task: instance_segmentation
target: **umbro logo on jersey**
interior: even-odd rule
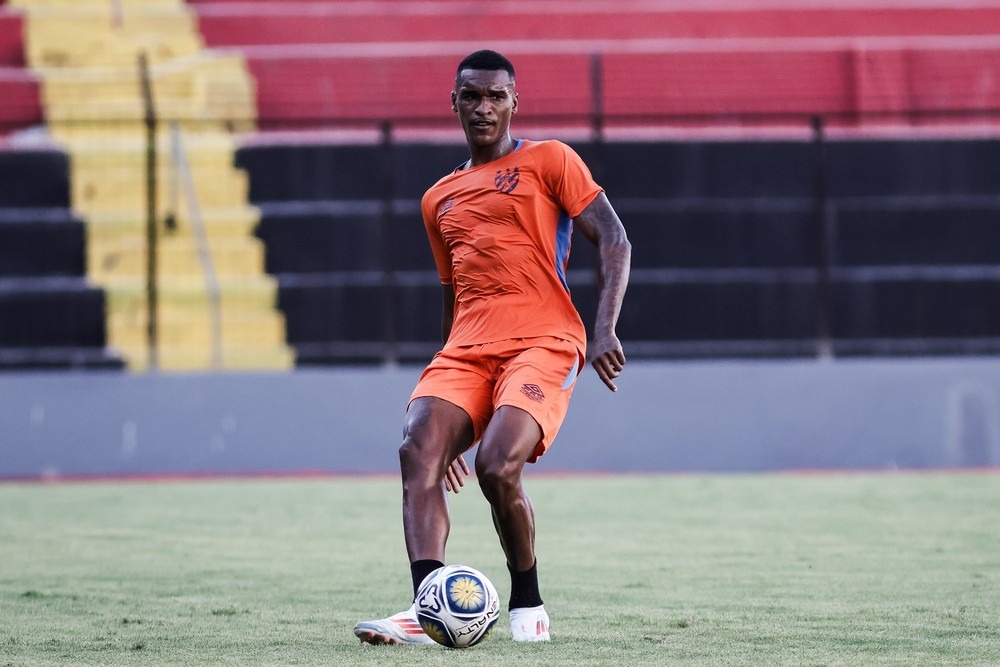
[[[521,388],[521,392],[534,402],[542,402],[545,398],[544,392],[542,390],[537,384],[523,384]]]
[[[509,168],[502,171],[497,169],[495,177],[495,183],[497,190],[505,194],[510,194],[518,185],[520,176],[519,167]]]
[[[442,217],[449,211],[453,208],[454,204],[454,199],[448,199],[442,203],[439,209],[438,214],[438,218]]]

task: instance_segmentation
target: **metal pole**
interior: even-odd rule
[[[384,362],[390,366],[398,361],[397,340],[397,331],[395,309],[397,296],[396,291],[396,273],[394,264],[392,224],[394,216],[395,182],[394,172],[395,166],[392,132],[393,128],[391,121],[386,120],[381,123],[381,144],[380,148],[382,169],[382,196],[380,216],[380,248],[382,275],[382,286]]]
[[[224,366],[224,360],[222,334],[221,291],[211,252],[208,236],[198,199],[192,169],[184,144],[182,132],[178,122],[174,121],[169,124],[172,153],[177,180],[182,180],[188,211],[188,216],[195,241],[197,254],[204,279],[208,304],[210,330],[212,370],[221,370]]]
[[[815,150],[815,196],[816,258],[817,278],[816,283],[817,299],[817,356],[821,358],[832,358],[833,352],[831,323],[832,295],[830,214],[829,206],[828,173],[824,121],[822,117],[817,115],[812,118],[813,142]]]
[[[156,147],[156,134],[157,124],[147,58],[145,53],[139,53],[139,72],[144,111],[144,120],[146,131],[146,158],[145,162],[146,178],[146,289],[148,370],[153,371],[159,369],[158,340],[157,236],[156,211],[157,184],[156,173],[157,158]]]
[[[604,102],[603,79],[603,61],[601,52],[593,52],[590,57],[591,106],[592,138],[594,142],[602,142],[604,133],[604,113],[603,106]]]

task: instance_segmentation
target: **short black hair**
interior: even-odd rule
[[[456,71],[456,80],[462,71],[467,69],[480,70],[488,70],[492,71],[503,70],[509,74],[512,80],[515,78],[515,71],[511,61],[496,51],[488,50],[479,50],[467,56],[460,62]]]

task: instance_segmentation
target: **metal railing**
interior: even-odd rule
[[[211,368],[217,370],[223,367],[222,321],[220,287],[196,190],[195,183],[182,132],[176,120],[169,123],[169,139],[171,150],[171,163],[167,212],[164,221],[159,220],[157,208],[158,177],[157,172],[157,138],[160,121],[157,114],[147,59],[144,53],[138,59],[146,132],[146,194],[146,300],[148,369],[155,372],[159,367],[158,271],[157,262],[160,224],[170,228],[175,225],[179,204],[179,193],[183,191],[187,209],[187,216],[191,224],[208,299],[211,347]]]

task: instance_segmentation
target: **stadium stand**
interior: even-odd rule
[[[267,271],[278,276],[280,308],[286,313],[288,342],[295,347],[298,365],[381,361],[389,354],[399,360],[425,359],[440,338],[440,295],[424,233],[416,205],[430,169],[446,170],[457,164],[464,149],[453,145],[426,147],[418,144],[394,146],[389,162],[376,146],[310,143],[248,145],[238,150],[237,163],[249,173],[251,197],[262,213],[258,234],[265,242]],[[387,170],[400,198],[392,205],[381,201]]]
[[[83,223],[69,209],[68,161],[64,153],[55,149],[0,150],[0,370],[34,368],[58,369],[77,368],[117,369],[122,367],[122,360],[106,347],[103,292],[85,278],[85,243]]]
[[[838,354],[855,354],[1000,352],[1000,270],[1000,184],[992,175],[1000,172],[1000,139],[836,142],[830,145],[830,218],[833,337]]]
[[[71,212],[67,155],[53,146],[20,147],[12,138],[19,133],[32,130],[44,122],[37,77],[24,67],[24,16],[0,2],[0,198],[0,370],[37,369],[116,369],[122,366],[121,358],[105,347],[104,294],[85,278],[85,231],[81,220]]]
[[[819,344],[820,289],[827,289],[832,344],[837,354],[952,353],[996,351],[996,242],[1000,189],[988,174],[996,173],[996,140],[855,141],[829,143],[826,216],[817,211],[815,146],[804,142],[656,142],[595,144],[575,141],[576,149],[603,172],[601,179],[628,227],[634,246],[633,279],[621,319],[621,335],[629,339],[635,356],[811,355]],[[395,200],[388,212],[378,198],[384,157],[377,147],[314,144],[245,146],[238,159],[251,175],[251,192],[263,214],[259,231],[267,246],[266,269],[279,277],[280,304],[288,319],[288,334],[302,364],[378,358],[387,337],[399,342],[394,353],[404,359],[424,356],[437,342],[438,291],[417,208],[426,172],[443,173],[462,160],[464,147],[418,143],[396,146],[393,155]],[[569,280],[587,321],[591,318],[593,253],[587,241],[576,238]],[[829,245],[825,278],[817,271],[823,237]],[[971,163],[985,168],[966,179],[958,176]]]
[[[587,160],[604,165],[605,183],[621,215],[628,219],[634,245],[632,294],[622,315],[621,332],[633,342],[646,341],[649,356],[663,356],[663,341],[690,340],[743,340],[742,353],[808,354],[815,336],[814,255],[815,233],[809,201],[808,144],[784,142],[759,144],[574,144]],[[442,174],[464,160],[464,145],[399,144],[388,159],[376,147],[314,144],[246,147],[239,152],[239,162],[251,175],[251,192],[262,212],[260,233],[267,245],[267,269],[279,276],[280,301],[289,322],[289,342],[297,347],[300,364],[378,357],[387,336],[399,342],[393,353],[403,360],[425,357],[439,341],[440,295],[417,206],[429,173]],[[592,318],[594,253],[585,239],[575,238],[569,279],[587,322]],[[396,201],[388,212],[380,202],[380,175],[385,159],[391,160]],[[670,170],[694,163],[704,164],[704,182],[669,180]],[[648,181],[636,180],[628,165],[638,158],[653,166]],[[727,171],[759,176],[753,180],[711,178]],[[763,318],[743,316],[758,305],[764,305]],[[776,169],[770,172],[757,168],[767,156]],[[661,177],[676,186],[676,192],[665,191]],[[371,317],[358,319],[366,303]],[[703,282],[707,271],[714,271],[711,281]],[[715,202],[704,200],[707,187]],[[709,319],[708,307],[719,313]],[[782,297],[791,291],[794,301]]]
[[[179,0],[127,0],[117,3],[92,0],[68,3],[39,0],[13,0],[24,16],[25,61],[43,83],[47,133],[69,153],[71,206],[86,226],[86,265],[88,278],[105,292],[107,340],[135,371],[155,362],[161,370],[244,369],[286,369],[292,364],[292,352],[285,344],[283,316],[275,308],[275,281],[264,273],[262,243],[252,235],[258,213],[247,204],[245,174],[234,168],[232,131],[252,128],[255,114],[250,81],[240,55],[206,53],[187,7]],[[145,166],[149,149],[155,153],[157,195],[153,204],[157,233],[157,355],[149,354],[146,247],[147,187]],[[144,104],[138,55],[145,54],[155,109]],[[151,145],[146,135],[147,112],[161,116]]]
[[[415,3],[215,2],[192,1],[206,44],[245,53],[257,83],[259,127],[267,131],[244,143],[237,160],[249,173],[251,198],[260,209],[267,270],[279,276],[279,299],[300,364],[380,359],[422,357],[437,345],[438,292],[416,205],[423,188],[464,159],[464,148],[410,127],[447,128],[452,141],[460,139],[447,108],[446,84],[459,57],[485,44],[516,58],[522,102],[516,128],[525,136],[562,136],[586,158],[627,224],[634,247],[634,272],[620,327],[633,356],[970,353],[1000,351],[996,239],[1000,191],[993,178],[1000,105],[1000,41],[999,4],[859,0],[743,3],[719,0],[684,8],[649,2],[503,2],[489,5],[450,0]],[[569,280],[587,322],[594,295],[590,244],[576,238]],[[387,146],[377,130],[351,135],[324,128],[373,127],[378,119],[391,120],[398,139]],[[822,135],[809,130],[812,117],[822,117]]]
[[[595,110],[595,75],[600,77],[599,112],[628,125],[689,116],[822,113],[845,115],[852,125],[860,120],[851,114],[881,112],[889,115],[998,108],[1000,91],[983,83],[1000,65],[995,5],[830,2],[791,7],[788,3],[706,3],[695,9],[635,0],[618,2],[516,1],[492,4],[487,12],[477,3],[438,0],[418,3],[194,2],[200,29],[211,47],[239,47],[256,79],[261,126],[381,117],[429,121],[440,116],[439,82],[449,80],[455,59],[485,43],[516,57],[520,65],[519,80],[524,99],[522,123],[578,118]]]
[[[108,294],[108,338],[135,369],[143,368],[139,128],[134,57],[139,49],[150,54],[160,114],[183,121],[196,192],[225,288],[227,347],[239,357],[226,367],[288,367],[293,353],[298,365],[425,359],[439,343],[439,290],[416,205],[425,188],[464,159],[465,149],[446,100],[456,61],[483,45],[506,52],[517,62],[521,105],[515,129],[522,137],[563,137],[585,157],[625,221],[634,244],[634,273],[619,328],[632,357],[855,355],[1000,352],[999,164],[1000,99],[1000,0],[706,0],[693,7],[645,0],[357,1],[122,0],[119,27],[109,31],[109,15],[82,16],[81,3],[17,0],[0,9],[0,92],[25,98],[15,129],[38,124],[43,98],[51,130],[71,155],[70,193],[74,216],[87,226],[87,275]],[[172,208],[165,194],[156,211],[179,222],[175,236],[164,234],[162,266],[172,267],[164,289],[200,312],[164,323],[170,368],[205,367],[208,320],[185,195]],[[590,244],[576,237],[569,279],[586,322],[591,319],[595,289]],[[95,129],[120,116],[134,124],[116,139]],[[129,70],[112,84],[105,79],[109,69]],[[32,72],[18,68],[17,41]],[[163,168],[161,190],[169,190],[170,168]],[[13,107],[0,104],[0,127]]]
[[[572,40],[707,39],[749,37],[772,38],[790,37],[925,36],[930,25],[936,35],[995,35],[995,7],[977,3],[849,2],[714,2],[680,3],[637,1],[517,0],[494,3],[487,9],[473,0],[436,0],[420,2],[381,3],[259,0],[255,2],[215,0],[192,0],[203,36],[208,44],[238,46],[343,43],[383,43],[447,42],[479,36],[492,40]]]

